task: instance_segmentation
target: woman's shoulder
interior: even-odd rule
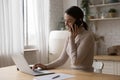
[[[87,31],[85,30],[83,34],[83,39],[88,39],[89,38],[94,39],[94,33],[91,31]]]
[[[94,33],[91,31],[87,31],[87,35],[92,36],[94,36]]]
[[[94,33],[91,31],[84,30],[82,34],[84,36],[94,36]]]

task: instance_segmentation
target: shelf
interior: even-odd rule
[[[91,9],[93,7],[98,7],[109,6],[120,5],[120,2],[116,3],[113,3],[103,4],[91,5],[90,4]]]
[[[94,60],[98,60],[111,61],[120,61],[120,56],[116,56],[104,55],[96,55],[95,57],[94,55]]]
[[[120,17],[115,17],[117,18],[102,18],[104,19],[99,18],[93,19],[89,19],[89,21],[96,21],[107,20],[119,20],[120,18]]]
[[[29,51],[37,51],[39,49],[24,49],[24,52]]]

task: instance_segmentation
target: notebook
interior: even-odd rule
[[[55,74],[47,75],[34,77],[33,80],[62,80],[71,78],[76,77],[74,75],[61,73],[57,73]]]
[[[12,54],[11,56],[16,66],[19,70],[19,71],[32,75],[36,76],[40,75],[44,75],[53,74],[55,72],[51,72],[46,70],[32,70],[26,60],[23,54]]]

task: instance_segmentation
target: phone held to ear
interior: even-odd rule
[[[73,25],[74,28],[75,25],[79,27],[82,23],[82,20],[81,22],[78,18],[78,21],[77,19]]]

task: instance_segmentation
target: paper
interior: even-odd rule
[[[61,80],[74,77],[74,75],[66,74],[61,73],[58,73],[54,74],[47,75],[35,77],[34,76],[33,80]]]

